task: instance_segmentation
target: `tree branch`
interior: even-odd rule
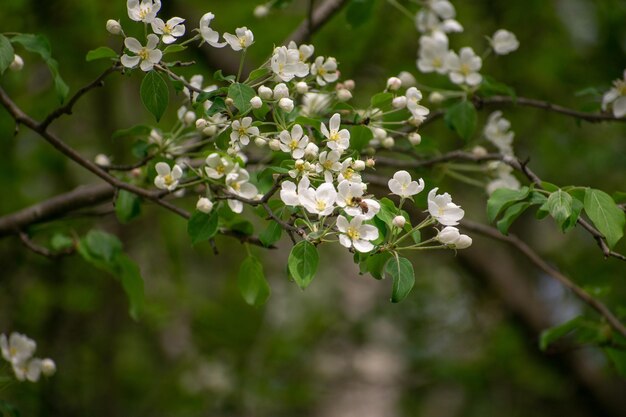
[[[286,44],[293,40],[297,45],[308,40],[308,39],[340,10],[343,6],[347,4],[348,0],[327,0],[316,8],[309,16],[313,16],[306,19],[287,37],[283,43]]]

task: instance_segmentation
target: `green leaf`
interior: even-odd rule
[[[614,365],[616,370],[622,377],[626,378],[626,351],[610,348],[606,348],[604,351]]]
[[[193,244],[203,241],[207,241],[216,235],[218,228],[218,214],[215,210],[208,214],[197,210],[194,211],[189,220],[187,230]]]
[[[576,329],[582,322],[584,320],[583,317],[577,317],[567,322],[562,324],[548,329],[542,332],[540,336],[539,346],[542,351],[545,351],[549,345]]]
[[[526,199],[530,191],[529,187],[523,187],[519,190],[504,188],[496,189],[491,195],[487,203],[487,213],[488,219],[491,223],[497,218],[499,214],[509,206],[518,201]]]
[[[384,252],[369,256],[366,261],[366,269],[374,278],[379,280],[383,278],[383,274],[384,268],[387,262],[393,255],[389,252]]]
[[[609,247],[613,248],[618,241],[622,238],[625,224],[626,224],[626,214],[616,204],[610,195],[600,190],[588,188],[586,192],[584,202],[584,207],[585,211],[594,224],[605,237]]]
[[[20,34],[11,38],[10,41],[15,44],[15,43],[19,44],[27,50],[27,51],[39,54],[45,62],[49,61],[51,58],[51,49],[50,44],[46,37],[42,35],[26,34]]]
[[[228,97],[232,99],[236,108],[242,113],[244,113],[251,109],[250,101],[256,94],[254,90],[250,87],[242,83],[234,83],[229,86],[228,91]]]
[[[365,126],[357,125],[350,128],[350,147],[356,150],[356,151],[360,151],[368,145],[373,136],[371,129]]]
[[[307,241],[304,240],[297,243],[291,250],[288,260],[288,267],[291,275],[301,289],[305,289],[310,284],[313,279],[319,263],[319,256],[314,245]]]
[[[125,190],[120,190],[117,195],[115,202],[115,207],[116,215],[119,221],[124,224],[129,222],[135,218],[140,214],[141,208],[141,199],[135,194]]]
[[[346,19],[349,24],[353,27],[357,27],[361,25],[371,17],[373,9],[374,4],[374,0],[351,0],[348,6],[346,14]]]
[[[187,49],[185,46],[177,44],[171,44],[173,45],[168,45],[163,51],[163,55],[181,52]]]
[[[248,83],[269,75],[271,71],[270,68],[266,67],[262,67],[254,70],[251,72],[246,81]]]
[[[247,304],[257,307],[263,305],[269,297],[271,291],[268,283],[264,275],[262,265],[256,257],[250,255],[241,264],[238,275],[238,286],[243,297]]]
[[[116,236],[99,230],[92,230],[79,242],[79,253],[82,246],[83,250],[83,253],[87,255],[86,259],[89,258],[104,262],[104,263],[111,264],[116,256],[120,254],[122,250],[122,244]]]
[[[156,71],[152,70],[146,74],[141,84],[140,90],[140,94],[142,102],[148,111],[150,111],[155,117],[157,122],[160,120],[168,105],[169,97],[169,91],[167,85],[161,76]]]
[[[140,269],[136,263],[126,255],[122,254],[116,259],[120,272],[119,277],[130,304],[129,309],[129,314],[134,320],[138,320],[139,316],[143,310],[144,300],[144,283],[140,273]]]
[[[50,242],[52,249],[57,251],[67,249],[74,246],[74,240],[69,236],[59,233],[55,233],[52,237]]]
[[[456,132],[464,140],[469,140],[475,131],[477,123],[477,113],[475,108],[471,102],[464,100],[448,108],[444,117],[444,121],[448,127]]]
[[[500,94],[506,95],[511,97],[514,99],[516,98],[516,94],[513,88],[503,83],[497,81],[491,77],[484,75],[479,90],[484,95],[487,97]]]
[[[559,190],[550,194],[544,208],[548,210],[559,226],[563,230],[565,226],[565,223],[572,214],[572,197],[567,193],[561,190]]]
[[[576,198],[572,198],[572,211],[569,217],[564,223],[562,227],[563,232],[566,232],[570,230],[575,227],[580,216],[581,212],[583,208],[583,203]]]
[[[127,138],[125,137],[134,138],[139,137],[143,138],[147,137],[150,133],[152,129],[149,125],[137,125],[126,129],[122,129],[115,131],[112,135],[112,139]]]
[[[99,47],[89,51],[86,56],[86,61],[88,62],[101,59],[112,58],[117,59],[118,55],[113,49],[106,47]]]
[[[399,212],[394,203],[389,199],[385,197],[380,200],[380,205],[381,207],[379,211],[375,216],[382,220],[386,224],[391,227],[392,225],[393,219],[397,216]]]
[[[267,228],[263,232],[259,234],[259,239],[264,246],[269,247],[271,246],[279,240],[280,240],[282,233],[282,228],[278,223],[274,221],[270,221]]]
[[[395,256],[388,260],[385,267],[385,273],[391,276],[393,280],[393,284],[391,302],[397,303],[403,300],[409,294],[413,287],[415,282],[415,277],[412,264],[405,258]]]
[[[214,73],[213,78],[218,81],[223,81],[232,82],[235,80],[235,76],[234,75],[224,76],[222,70],[218,70]]]
[[[14,59],[14,51],[12,46],[10,42],[4,35],[0,34],[0,74],[4,73],[5,70],[10,66]]]
[[[375,108],[384,109],[390,106],[394,97],[392,93],[379,93],[374,95],[371,99],[370,103],[372,108]]]
[[[527,202],[518,202],[508,207],[505,211],[501,219],[497,223],[497,227],[499,231],[503,234],[508,234],[508,231],[513,222],[528,208],[531,204]]]
[[[58,98],[61,103],[63,103],[67,97],[69,93],[69,88],[60,75],[58,68],[58,64],[56,60],[50,58],[47,62],[48,67],[51,72],[56,93]]]

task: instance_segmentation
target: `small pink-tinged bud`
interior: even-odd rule
[[[404,227],[406,220],[404,217],[404,216],[399,215],[395,217],[394,218],[392,221],[393,226],[400,228]]]
[[[390,77],[387,81],[387,89],[394,91],[399,90],[402,86],[402,80],[397,77]]]

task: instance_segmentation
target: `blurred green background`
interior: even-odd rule
[[[51,261],[26,250],[15,236],[0,239],[0,332],[21,331],[38,341],[38,354],[55,358],[59,372],[47,381],[0,386],[0,398],[18,407],[23,416],[360,416],[433,416],[626,416],[626,387],[598,348],[565,345],[542,353],[538,348],[538,332],[587,311],[573,296],[505,246],[475,236],[473,248],[456,255],[449,252],[413,257],[418,283],[409,298],[397,306],[389,303],[390,282],[359,275],[349,253],[331,248],[321,253],[322,269],[306,292],[286,280],[285,267],[290,242],[283,238],[277,251],[252,250],[262,258],[273,296],[262,309],[249,308],[240,297],[235,278],[244,248],[229,238],[218,238],[219,256],[214,256],[208,244],[191,247],[184,220],[146,203],[140,219],[121,226],[112,215],[59,221],[34,228],[43,236],[72,229],[81,234],[95,226],[120,236],[130,256],[139,263],[146,286],[146,311],[137,323],[128,316],[126,299],[118,282],[76,256]],[[484,37],[503,27],[517,34],[522,47],[510,56],[487,59],[482,72],[514,87],[519,95],[547,100],[578,109],[598,110],[599,97],[575,95],[588,86],[606,90],[626,67],[626,2],[615,0],[479,0],[454,3],[466,33],[450,36],[453,49],[470,44],[479,53],[487,46]],[[533,109],[507,107],[503,114],[513,122],[518,156],[531,158],[531,166],[542,178],[554,183],[596,186],[609,192],[626,191],[626,129],[620,124],[579,124],[571,119]],[[120,19],[128,34],[141,34],[141,26],[128,21],[124,1],[70,0],[0,0],[0,27],[7,32],[41,33],[49,38],[61,72],[73,92],[104,70],[104,62],[85,63],[86,52],[104,44],[118,49],[120,40],[107,34],[104,25],[108,18]],[[418,75],[415,66],[418,36],[412,22],[384,1],[378,0],[371,18],[358,28],[349,27],[343,10],[312,38],[317,54],[336,56],[343,77],[356,79],[355,102],[366,104],[371,94],[383,90],[386,78],[407,69],[426,85],[450,86],[443,77]],[[13,121],[0,109],[0,214],[4,215],[96,179],[55,152],[48,144],[24,128],[14,137]],[[72,117],[61,118],[52,129],[89,159],[102,152],[122,163],[130,162],[128,142],[110,139],[114,130],[153,121],[139,101],[139,73],[129,78],[115,74],[80,102]],[[615,260],[605,261],[590,236],[578,230],[562,236],[550,219],[539,221],[527,214],[512,229],[575,281],[597,292],[612,307],[622,303],[626,294],[625,268]],[[250,65],[258,65],[302,21],[307,2],[296,2],[260,20],[252,17],[257,1],[164,0],[161,17],[184,16],[189,32],[207,10],[217,14],[213,26],[222,33],[247,24],[257,39],[248,56]],[[27,63],[21,73],[7,72],[0,83],[26,111],[39,119],[57,105],[46,67],[33,54],[19,52]],[[485,191],[450,181],[437,172],[421,172],[426,179],[452,193],[470,220],[485,221]],[[235,53],[205,55],[207,45],[188,54],[199,65],[181,70],[181,74],[210,73],[237,60]],[[464,145],[441,122],[423,128],[423,148],[453,149]],[[160,124],[166,126],[176,116],[172,114]],[[478,134],[469,147],[483,142]],[[489,115],[481,110],[481,123]]]

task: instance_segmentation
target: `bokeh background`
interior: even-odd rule
[[[140,218],[122,227],[112,215],[69,219],[35,227],[35,237],[71,230],[81,234],[95,226],[120,236],[126,250],[140,265],[146,286],[146,310],[138,322],[131,320],[120,283],[75,256],[52,261],[26,250],[15,236],[0,239],[0,332],[20,331],[38,340],[38,354],[55,358],[59,373],[44,382],[0,385],[0,399],[15,405],[24,416],[322,416],[326,417],[581,416],[626,416],[626,387],[598,348],[566,345],[540,352],[537,337],[543,329],[589,311],[557,283],[540,273],[509,248],[475,235],[473,248],[459,253],[427,253],[413,257],[417,278],[416,288],[402,304],[389,303],[391,283],[359,275],[349,253],[331,248],[321,252],[321,269],[312,285],[304,292],[287,280],[285,268],[290,242],[285,238],[274,251],[252,249],[261,258],[273,292],[268,304],[256,310],[241,300],[235,278],[244,250],[236,241],[219,238],[220,255],[214,256],[208,244],[192,247],[183,220],[146,203]],[[626,2],[617,0],[480,0],[454,3],[466,33],[451,36],[452,48],[469,45],[480,52],[487,46],[484,37],[503,27],[516,33],[522,45],[517,53],[487,60],[482,71],[512,86],[519,95],[548,100],[578,109],[598,110],[599,96],[576,94],[590,87],[605,91],[626,66]],[[531,158],[531,166],[541,177],[556,184],[593,186],[609,191],[626,191],[626,128],[622,125],[576,123],[573,119],[532,109],[507,107],[503,114],[513,122],[518,156]],[[119,19],[130,29],[124,1],[70,0],[0,0],[0,27],[7,32],[41,33],[49,38],[62,74],[73,91],[96,77],[106,67],[104,62],[85,63],[86,52],[104,44],[118,49],[120,41],[104,31],[107,18]],[[356,79],[355,102],[367,103],[370,94],[383,90],[386,78],[404,69],[418,75],[415,66],[418,36],[412,22],[383,0],[377,0],[371,18],[358,28],[349,26],[343,10],[312,38],[317,54],[337,57],[343,77]],[[0,214],[4,215],[97,179],[67,160],[25,128],[15,137],[12,120],[0,109]],[[115,130],[153,121],[139,101],[139,73],[126,78],[115,74],[81,101],[74,114],[55,123],[53,130],[89,158],[101,152],[128,163],[130,144],[110,137]],[[626,294],[625,267],[616,260],[605,261],[591,237],[577,229],[563,236],[550,219],[538,221],[528,213],[512,228],[556,266],[612,306],[622,303]],[[257,41],[248,53],[250,66],[258,65],[302,21],[307,3],[297,1],[263,19],[253,18],[254,0],[164,0],[161,17],[183,16],[190,30],[207,10],[218,15],[215,26],[221,33],[245,24],[253,30]],[[6,73],[0,83],[25,110],[40,118],[57,104],[46,67],[32,54],[22,53],[27,65],[21,73]],[[449,179],[440,171],[418,173],[453,194],[471,220],[485,221],[485,191]],[[214,54],[205,46],[188,54],[198,65],[180,72],[210,74],[221,67],[232,68],[238,57],[233,53]],[[453,149],[464,145],[440,121],[423,129],[423,149]],[[439,76],[417,76],[421,83],[445,87],[449,84]],[[478,133],[468,147],[484,143]],[[481,124],[490,113],[480,111]]]

